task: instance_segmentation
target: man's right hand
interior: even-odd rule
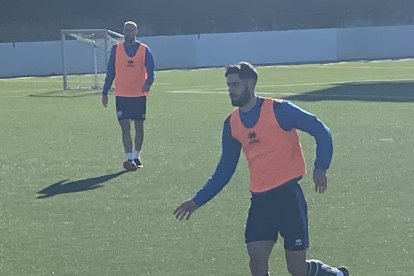
[[[192,200],[187,200],[178,207],[173,213],[175,215],[176,219],[182,220],[184,219],[188,220],[193,212],[200,207],[194,202],[196,201]]]
[[[105,107],[107,107],[108,101],[108,95],[102,95],[102,105]]]

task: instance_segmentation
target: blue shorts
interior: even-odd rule
[[[253,193],[251,197],[251,203],[248,214],[245,231],[245,239],[246,243],[257,241],[265,241],[269,240],[277,242],[279,232],[284,239],[284,248],[288,250],[294,250],[296,251],[308,249],[309,245],[308,225],[307,204],[303,192],[297,180],[292,180],[281,186],[266,192],[257,194]]]
[[[144,96],[142,97],[124,97],[116,96],[116,111],[118,120],[123,120],[128,119],[132,120],[143,121],[145,120],[146,110],[146,98],[148,98]]]

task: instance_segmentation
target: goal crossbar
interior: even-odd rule
[[[80,72],[72,68],[67,68],[70,61],[73,60],[73,53],[71,57],[67,57],[67,52],[72,50],[73,44],[66,42],[68,40],[73,40],[90,45],[93,47],[91,56],[92,54],[92,65],[93,69],[92,72],[94,76],[94,82],[91,88],[98,88],[98,73],[105,71],[109,57],[109,53],[112,45],[124,39],[123,35],[108,29],[62,29],[61,32],[62,69],[63,85],[63,90],[69,89],[68,82],[68,75],[71,74],[84,73],[85,69],[79,69]],[[98,68],[98,63],[99,65],[99,71]],[[84,58],[88,56],[83,56]]]
[[[93,33],[97,32],[101,32],[103,33],[108,32],[113,34],[122,36],[122,35],[116,32],[106,29],[62,29],[61,32],[63,34],[74,33],[89,32]]]
[[[71,33],[67,34],[67,35],[76,39],[80,41],[82,41],[89,44],[95,45],[95,41],[90,39],[87,39],[75,34]]]

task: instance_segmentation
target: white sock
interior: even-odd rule
[[[134,150],[133,152],[134,158],[132,159],[140,159],[140,151],[138,151]]]
[[[127,160],[133,160],[134,158],[134,153],[132,152],[128,152],[130,153],[126,153],[126,156]]]

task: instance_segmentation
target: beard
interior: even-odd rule
[[[251,94],[249,92],[247,87],[246,87],[243,92],[243,93],[238,96],[230,96],[231,102],[233,106],[237,107],[241,107],[248,103],[251,98]]]
[[[135,35],[129,35],[124,37],[125,42],[130,43],[135,41]]]

